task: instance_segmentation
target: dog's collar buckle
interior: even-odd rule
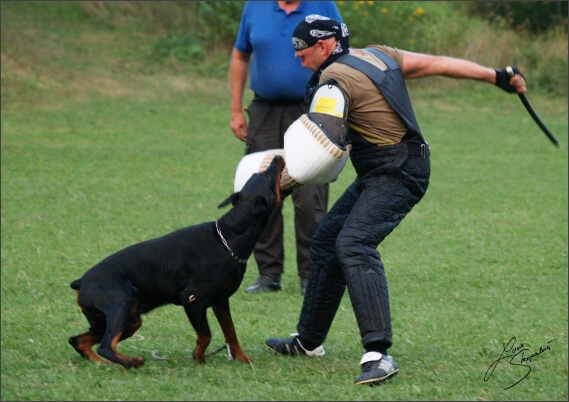
[[[217,232],[224,245],[228,251],[231,256],[240,263],[243,264],[247,264],[248,260],[249,259],[242,259],[237,256],[232,250],[229,246],[226,240],[222,234],[220,230],[218,225],[218,221],[215,221],[215,224]]]

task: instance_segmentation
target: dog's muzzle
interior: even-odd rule
[[[236,169],[234,180],[234,192],[239,192],[251,176],[256,173],[264,172],[269,167],[275,156],[279,155],[284,158],[284,149],[274,149],[270,150],[252,153],[244,156],[239,163]],[[280,176],[280,190],[285,191],[292,189],[299,184],[291,178],[285,165]]]

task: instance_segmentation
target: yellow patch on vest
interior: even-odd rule
[[[333,98],[320,97],[317,101],[315,108],[314,107],[315,112],[320,113],[326,114],[338,117],[343,117],[343,115],[336,112],[335,111],[337,104],[337,100]]]

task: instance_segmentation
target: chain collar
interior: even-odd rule
[[[239,258],[231,249],[228,244],[226,240],[223,236],[220,230],[218,225],[218,221],[215,221],[215,224],[217,232],[220,238],[231,256],[240,263],[243,264],[247,264],[248,260]]]

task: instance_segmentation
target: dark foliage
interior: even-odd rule
[[[470,6],[470,11],[474,14],[479,16],[492,22],[504,24],[508,27],[520,30],[525,30],[534,35],[543,33],[552,28],[561,25],[567,27],[568,15],[568,1],[541,1],[519,2],[500,1],[498,2],[472,2]]]

